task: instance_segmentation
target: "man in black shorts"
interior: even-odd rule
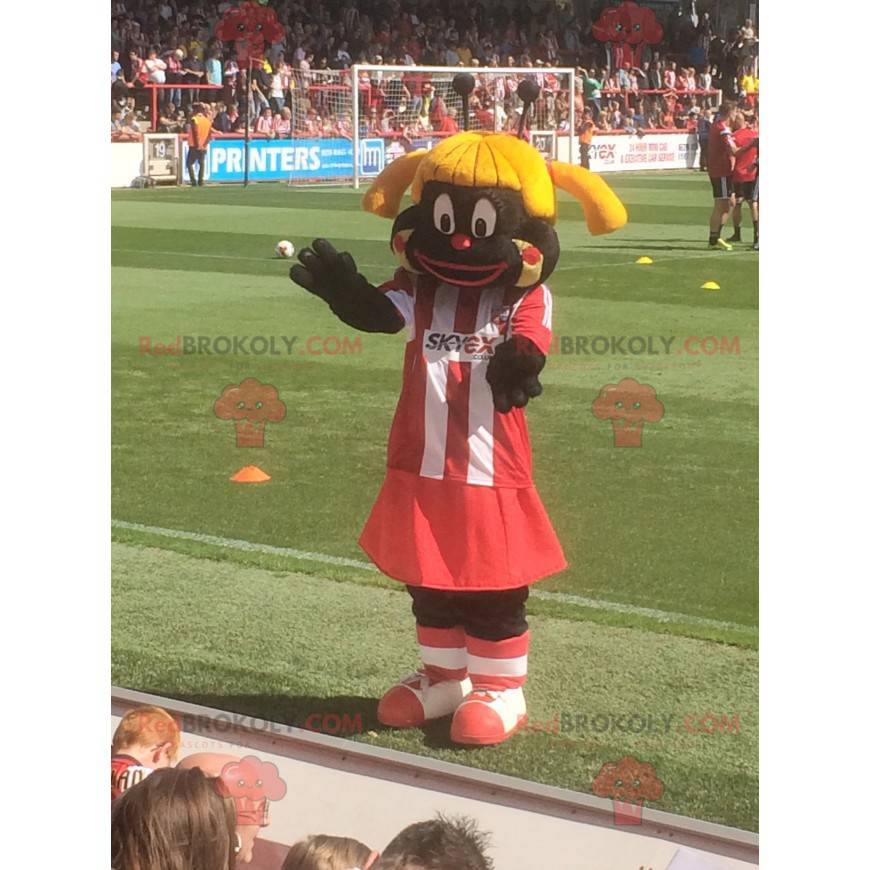
[[[758,207],[758,131],[747,124],[743,113],[737,112],[734,119],[734,128],[733,139],[738,148],[735,157],[732,177],[735,196],[735,205],[732,219],[734,231],[728,242],[741,242],[741,233],[742,203],[747,202],[750,206],[754,230],[754,250],[758,250],[759,238]]]

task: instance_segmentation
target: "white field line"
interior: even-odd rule
[[[377,573],[378,569],[373,564],[359,560],[291,548],[258,543],[195,532],[158,527],[113,519],[111,525],[115,528],[141,532],[157,536],[200,543],[235,550],[285,556],[304,561],[348,567]],[[645,617],[664,623],[687,624],[754,635],[758,633],[757,627],[699,617],[691,615],[584,597],[567,593],[539,591],[533,587],[529,592],[533,597],[575,606]]]
[[[175,256],[204,258],[214,260],[222,260],[226,259],[259,262],[266,262],[285,263],[289,266],[297,261],[293,259],[272,257],[256,257],[239,255],[204,253],[181,251],[161,251],[150,249],[139,249],[113,248],[113,252],[124,253],[151,254],[163,256]],[[359,268],[376,269],[383,267],[375,264],[356,263]]]
[[[255,257],[239,255],[204,253],[181,251],[167,251],[144,249],[112,248],[113,252],[124,253],[150,254],[157,256],[172,256],[200,258],[215,260],[234,260],[260,262],[282,262],[275,257]],[[663,262],[705,259],[711,257],[733,257],[749,254],[757,256],[755,252],[749,250],[733,252],[713,251],[689,252],[673,255],[662,254],[654,258],[654,262]],[[559,267],[559,273],[582,271],[589,269],[636,265],[633,259],[616,261],[588,263]],[[381,269],[383,264],[374,264],[356,263],[359,269]],[[293,265],[289,259],[284,261]],[[596,251],[602,249],[590,249]]]

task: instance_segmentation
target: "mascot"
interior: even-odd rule
[[[551,338],[552,296],[544,282],[557,264],[556,187],[569,192],[582,203],[589,230],[595,234],[614,232],[628,219],[623,205],[601,179],[574,165],[550,162],[522,138],[529,110],[540,89],[532,80],[522,82],[517,92],[525,105],[517,134],[468,132],[468,96],[475,84],[470,75],[458,75],[453,84],[463,101],[466,130],[442,141],[430,151],[413,151],[386,166],[363,199],[363,209],[394,220],[390,246],[400,266],[391,280],[376,288],[358,273],[352,256],[320,238],[303,250],[289,273],[293,281],[324,300],[342,322],[365,332],[406,333],[403,383],[388,443],[386,478],[360,538],[360,545],[383,573],[405,584],[410,594],[422,664],[419,670],[390,688],[378,703],[379,722],[397,728],[419,727],[429,720],[452,715],[451,739],[458,744],[483,745],[502,743],[528,721],[523,693],[530,636],[524,610],[530,584],[567,567],[563,552],[534,486],[524,406],[543,391],[539,379]],[[402,196],[410,186],[412,205],[399,213]]]

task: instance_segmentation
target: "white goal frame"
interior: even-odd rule
[[[534,77],[549,74],[567,77],[569,97],[568,102],[568,113],[569,127],[567,134],[569,145],[569,162],[573,163],[577,162],[576,148],[575,115],[576,84],[574,67],[464,67],[355,64],[350,68],[351,76],[351,95],[353,138],[353,187],[359,190],[360,184],[360,73],[376,74],[389,73],[432,73],[440,75],[464,73],[521,77]]]

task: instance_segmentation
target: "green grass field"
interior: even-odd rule
[[[416,666],[412,619],[402,587],[363,566],[356,539],[383,477],[386,439],[401,380],[402,336],[356,335],[287,278],[288,263],[273,256],[276,241],[290,238],[298,248],[321,235],[353,253],[361,269],[375,284],[392,274],[388,222],[361,212],[358,191],[292,189],[279,185],[114,191],[113,196],[113,481],[114,553],[113,676],[117,684],[300,725],[313,713],[361,713],[365,726],[356,739],[588,792],[601,764],[631,754],[654,764],[666,790],[655,807],[746,828],[757,829],[757,257],[746,244],[729,253],[706,250],[709,182],[699,173],[665,172],[606,176],[628,207],[631,223],[612,237],[590,237],[577,204],[560,198],[561,261],[551,281],[557,348],[542,375],[545,393],[528,407],[538,485],[571,567],[537,586],[530,602],[533,642],[528,693],[532,728],[501,747],[467,751],[450,746],[444,722],[421,731],[389,732],[376,726],[376,699],[391,682]],[[285,420],[267,427],[265,448],[236,448],[231,424],[216,417],[212,405],[225,386],[249,376],[274,385],[288,408]],[[594,418],[590,406],[601,387],[627,376],[652,385],[666,410],[662,421],[645,426],[642,449],[615,448],[610,423]],[[248,336],[248,343],[228,353],[156,354],[156,343],[171,345],[181,336],[222,351],[221,337]],[[228,478],[251,462],[271,474],[269,483],[241,486]],[[248,353],[252,336],[274,337],[276,355]],[[634,733],[621,725],[632,715],[648,724]],[[640,254],[654,258],[651,266],[634,264]],[[610,352],[619,336],[626,353]],[[542,730],[559,717],[559,731]],[[700,289],[710,279],[722,289]]]

